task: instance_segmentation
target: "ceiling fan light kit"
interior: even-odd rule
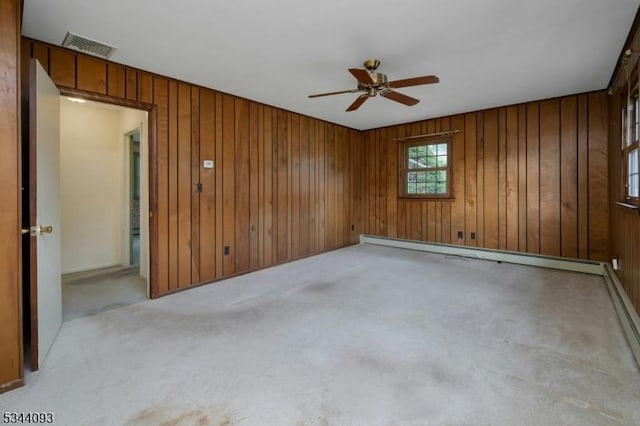
[[[379,94],[380,96],[408,106],[412,106],[418,103],[418,99],[397,92],[391,89],[421,85],[439,83],[438,77],[434,75],[424,76],[392,81],[388,81],[387,75],[376,71],[381,63],[379,59],[368,59],[363,63],[364,69],[354,68],[347,69],[356,79],[358,84],[356,89],[310,95],[309,98],[311,98],[348,93],[362,93],[346,110],[347,112],[357,110],[369,97],[374,97]]]

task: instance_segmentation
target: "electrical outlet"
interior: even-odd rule
[[[471,240],[475,240],[476,238],[476,234],[475,232],[471,232],[470,234],[470,238]]]
[[[464,237],[463,231],[458,231],[457,234],[457,238],[459,239],[463,239]]]
[[[223,254],[225,255],[229,255],[230,253],[230,247],[228,246],[224,246]]]

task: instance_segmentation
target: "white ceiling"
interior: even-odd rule
[[[606,88],[639,5],[640,0],[332,0],[315,1],[287,0],[187,0],[179,1],[145,0],[59,0],[53,1],[25,0],[23,35],[59,45],[69,31],[118,47],[111,60],[361,130],[498,106]],[[379,97],[369,100],[356,112],[345,112],[357,94],[347,94],[311,99],[306,95],[355,88],[356,81],[346,70],[352,67],[362,68],[362,62],[370,56],[382,60],[380,70],[392,80],[432,74],[439,76],[440,84],[398,89],[403,93],[421,99],[419,104],[409,107]]]

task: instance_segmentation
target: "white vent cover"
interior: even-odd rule
[[[69,32],[68,31],[61,46],[72,48],[88,54],[104,58],[108,58],[118,49],[115,47]]]

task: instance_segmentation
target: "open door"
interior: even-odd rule
[[[32,59],[30,64],[29,123],[30,150],[29,167],[29,228],[22,230],[29,233],[30,247],[30,284],[31,340],[31,370],[37,370],[46,356],[61,326],[62,320],[60,204],[59,163],[59,125],[60,121],[59,112],[60,92],[37,60]]]

